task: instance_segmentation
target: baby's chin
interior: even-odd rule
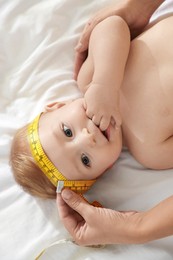
[[[110,165],[107,169],[108,170],[110,170],[113,166],[116,161]]]

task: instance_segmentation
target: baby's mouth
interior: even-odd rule
[[[101,131],[104,136],[108,139],[106,131]]]
[[[104,136],[105,136],[108,141],[110,140],[110,127],[108,127],[105,131],[101,131]]]

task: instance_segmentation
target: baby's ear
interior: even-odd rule
[[[44,108],[43,112],[50,112],[59,108],[65,105],[67,103],[63,102],[52,102],[54,103],[47,104]]]

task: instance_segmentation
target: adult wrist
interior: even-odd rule
[[[142,15],[143,19],[146,19],[146,23],[147,23],[152,15],[165,0],[126,0],[125,4],[124,4],[122,12],[122,16],[129,26],[130,28],[135,26],[135,25],[137,22],[138,16],[140,20]]]
[[[145,222],[146,216],[146,212],[138,212],[130,216],[129,220],[127,222],[127,234],[126,234],[128,242],[127,240],[128,245],[129,244],[141,244],[145,243],[149,241],[149,232],[150,234],[148,227],[146,227],[146,220]]]
[[[144,7],[149,16],[151,16],[158,8],[165,0],[141,0],[139,1],[143,2]]]
[[[144,223],[145,223],[144,219],[145,213],[141,212],[135,212],[123,213],[119,212],[120,215],[117,218],[117,212],[115,212],[115,217],[116,221],[115,225],[112,221],[111,226],[111,233],[109,229],[109,241],[107,242],[114,244],[141,244],[148,241],[148,235],[144,227]]]
[[[157,222],[151,210],[145,212],[141,212],[137,214],[134,217],[132,221],[133,225],[134,238],[134,242],[137,244],[142,244],[159,238],[159,231]],[[161,235],[160,237],[162,237]]]

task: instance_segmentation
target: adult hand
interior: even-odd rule
[[[138,231],[141,234],[138,224],[140,223],[140,214],[134,211],[128,212],[120,212],[109,209],[104,208],[100,208],[92,206],[83,200],[81,196],[67,189],[62,191],[62,194],[57,194],[57,204],[59,212],[60,219],[61,219],[65,227],[69,232],[77,244],[82,245],[93,245],[106,244],[139,243],[143,240],[137,235]]]
[[[156,1],[149,0],[145,0],[141,1],[137,0],[121,0],[119,2],[102,9],[95,14],[88,22],[85,27],[77,44],[76,49],[75,61],[74,70],[74,78],[76,79],[81,66],[86,58],[89,41],[91,33],[95,26],[107,17],[116,15],[121,17],[125,20],[129,27],[131,34],[132,39],[136,37],[144,28],[148,23],[150,18],[153,13],[159,6],[164,0],[154,0]]]

